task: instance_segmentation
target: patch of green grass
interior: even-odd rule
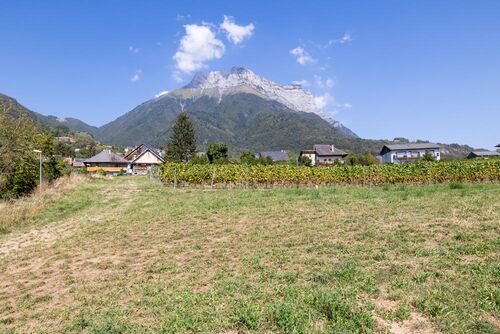
[[[0,324],[8,325],[13,323],[15,322],[15,318],[13,317],[5,317],[7,318],[0,319]]]
[[[492,321],[499,313],[498,278],[500,274],[500,202],[500,186],[493,184],[461,184],[459,188],[449,185],[358,187],[266,189],[253,190],[231,189],[211,190],[163,187],[140,177],[125,177],[109,180],[92,180],[47,207],[34,223],[50,226],[76,221],[80,224],[50,243],[34,240],[32,245],[6,255],[0,260],[0,281],[11,289],[10,294],[0,293],[0,322],[6,331],[31,332],[143,333],[148,332],[181,333],[267,332],[288,333],[377,333],[387,330],[376,319],[403,324],[415,313],[426,320],[425,325],[444,333],[491,333],[499,330]],[[388,300],[389,309],[378,308],[376,300]]]
[[[36,223],[40,225],[72,217],[77,216],[87,209],[100,210],[118,201],[112,197],[103,198],[103,194],[99,193],[99,189],[103,188],[106,181],[104,180],[96,179],[84,184],[79,187],[78,191],[73,191],[45,209],[37,219]]]
[[[452,189],[463,189],[464,187],[464,185],[460,183],[452,182],[450,183],[449,184],[449,188]]]
[[[409,305],[405,303],[402,303],[398,305],[396,309],[392,312],[391,317],[393,319],[400,322],[406,320],[410,318],[411,310]]]
[[[22,297],[22,298],[17,304],[18,308],[29,309],[33,308],[36,304],[41,303],[47,302],[51,300],[52,300],[52,296],[49,295],[33,296],[29,294]]]
[[[7,211],[0,211],[0,235],[29,228],[36,226],[40,227],[48,224],[66,219],[74,218],[86,214],[86,210],[98,210],[104,207],[108,207],[110,203],[116,203],[115,199],[107,197],[105,199],[100,192],[106,182],[105,180],[92,179],[94,180],[78,181],[83,183],[76,186],[76,189],[63,189],[59,191],[51,191],[47,194],[35,194],[31,197],[23,198],[12,204]],[[12,217],[4,216],[9,214],[13,215]]]
[[[262,319],[262,312],[258,304],[254,304],[248,300],[241,300],[234,308],[232,314],[232,321],[238,328],[248,330],[256,330],[260,327]]]
[[[475,320],[470,327],[470,332],[473,333],[496,334],[500,333],[499,332],[499,328],[490,322],[485,320]]]
[[[334,291],[322,291],[320,290],[313,295],[312,299],[312,303],[316,309],[321,314],[327,318],[327,325],[330,329],[339,332],[358,332],[365,333],[370,332],[375,329],[376,325],[375,321],[372,317],[371,313],[367,310],[359,309],[354,302],[347,302],[345,297],[338,292]]]

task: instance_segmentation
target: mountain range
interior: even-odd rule
[[[15,116],[20,113],[24,113],[39,124],[47,126],[58,127],[60,126],[65,127],[73,131],[86,132],[95,135],[98,129],[97,127],[91,126],[80,120],[75,118],[59,118],[55,116],[50,115],[48,116],[32,111],[25,107],[13,98],[6,95],[0,93],[0,107],[8,110],[11,115]]]
[[[29,114],[40,122],[52,126],[64,126],[74,131],[88,132],[107,144],[129,146],[145,143],[159,147],[163,147],[168,139],[173,122],[179,113],[187,112],[192,120],[195,128],[199,149],[203,150],[209,142],[226,142],[233,153],[244,151],[277,150],[283,149],[295,151],[311,147],[318,143],[334,144],[340,148],[359,153],[368,150],[377,153],[383,145],[393,141],[362,139],[349,129],[326,115],[316,102],[315,96],[305,90],[299,85],[280,85],[262,77],[245,68],[235,67],[228,73],[217,71],[207,73],[197,73],[189,84],[179,89],[164,93],[142,104],[111,122],[100,127],[94,127],[74,118],[60,118],[53,116],[46,116],[30,111]],[[459,156],[466,155],[471,147],[458,145],[448,146],[444,155]],[[4,95],[0,95],[0,102],[9,98]]]
[[[133,145],[144,140],[154,145],[164,145],[170,131],[170,126],[177,115],[184,111],[188,113],[194,124],[199,145],[203,147],[210,142],[225,142],[235,151],[246,150],[285,149],[298,150],[318,142],[331,142],[335,138],[339,139],[358,138],[353,132],[326,116],[316,105],[312,94],[304,91],[300,86],[282,86],[263,78],[244,68],[234,68],[227,74],[220,72],[212,72],[208,74],[198,73],[189,84],[181,88],[159,96],[138,106],[128,113],[105,125],[96,132],[96,136],[106,142],[123,145]]]

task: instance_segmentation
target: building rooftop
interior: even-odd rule
[[[320,156],[347,156],[347,153],[339,149],[334,147],[334,145],[324,144],[314,144],[313,149],[319,157]]]
[[[149,151],[161,161],[163,162],[165,161],[158,150],[153,149],[147,145],[143,143],[132,149],[129,153],[124,156],[124,159],[130,161],[134,162],[138,159],[145,153]]]
[[[432,143],[409,143],[407,144],[400,144],[384,145],[384,147],[386,147],[390,150],[392,151],[397,150],[405,150],[426,149],[433,149],[440,148],[440,146],[436,144]]]
[[[159,159],[163,161],[163,159],[161,156],[159,151],[154,149],[143,143],[130,150],[124,157],[124,159],[129,160],[129,161],[134,160],[141,155],[146,151],[149,151],[159,158]]]
[[[432,143],[408,143],[406,144],[396,144],[384,145],[380,151],[380,155],[383,155],[391,151],[399,151],[416,150],[435,149],[439,149],[440,145]]]
[[[122,157],[106,149],[94,156],[84,161],[86,163],[127,163],[130,161],[128,161]]]
[[[472,154],[476,156],[500,156],[500,153],[496,151],[483,150],[479,150],[477,151],[473,151],[469,154]]]

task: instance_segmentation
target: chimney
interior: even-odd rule
[[[331,151],[334,152],[335,148],[333,144],[331,146]]]

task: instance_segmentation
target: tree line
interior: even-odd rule
[[[7,199],[21,196],[30,192],[37,186],[37,182],[39,178],[39,155],[33,150],[39,150],[43,152],[43,161],[42,166],[44,179],[50,182],[61,175],[64,165],[61,160],[56,158],[55,152],[56,144],[53,136],[50,132],[42,130],[34,121],[25,114],[14,115],[10,113],[9,106],[4,105],[0,111],[0,198]]]

